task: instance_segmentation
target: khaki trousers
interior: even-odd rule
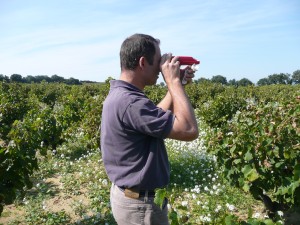
[[[136,199],[130,198],[125,196],[124,192],[118,187],[115,185],[113,183],[111,187],[110,198],[113,215],[118,225],[169,225],[168,218],[167,198],[163,205],[163,209],[154,203],[154,197],[150,197],[146,196]]]

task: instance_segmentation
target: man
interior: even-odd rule
[[[153,202],[156,188],[162,188],[167,186],[169,182],[170,171],[168,158],[164,142],[165,137],[185,141],[190,141],[198,138],[198,129],[194,111],[181,83],[181,74],[186,73],[190,82],[194,72],[189,68],[181,71],[178,59],[170,54],[161,55],[159,46],[160,41],[148,35],[142,34],[134,34],[126,39],[122,44],[120,52],[121,70],[120,79],[111,81],[110,91],[103,106],[101,129],[101,148],[104,165],[108,176],[112,183],[111,192],[111,205],[114,218],[119,225],[143,224],[151,225],[160,224],[168,224],[167,199],[161,208]],[[155,85],[161,71],[168,88],[167,94],[157,106],[142,93],[146,85]]]

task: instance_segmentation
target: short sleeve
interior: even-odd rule
[[[139,132],[155,137],[159,138],[163,138],[163,139],[167,137],[171,130],[173,125],[174,117],[171,111],[165,111],[158,107],[150,100],[146,98],[138,98],[128,106],[124,113],[123,122],[125,129],[130,129],[134,131]]]

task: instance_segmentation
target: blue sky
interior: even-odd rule
[[[275,73],[292,73],[300,68],[300,0],[254,0],[250,1],[242,0],[194,0],[186,1],[178,0],[152,1],[144,0],[54,0],[49,1],[35,0],[0,0],[0,73],[9,76],[15,73],[20,74],[24,77],[28,75],[46,75],[51,76],[55,74],[67,78],[72,77],[81,80],[104,81],[110,76],[117,79],[120,73],[119,58],[120,45],[125,38],[135,33],[146,33],[160,39],[162,53],[170,52],[174,55],[183,55],[192,56],[201,61],[199,69],[196,73],[196,79],[203,77],[210,79],[216,75],[226,76],[227,80],[247,78],[253,82]]]

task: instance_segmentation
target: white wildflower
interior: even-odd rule
[[[281,211],[277,211],[277,213],[281,218],[283,216],[283,212]]]
[[[254,214],[253,217],[254,218],[259,218],[260,216],[260,212],[259,214],[258,212]]]
[[[187,206],[188,204],[188,202],[187,201],[183,201],[182,204],[182,206]]]
[[[221,210],[222,206],[221,205],[217,205],[216,210],[215,208],[215,212],[219,212]]]
[[[231,211],[233,211],[235,208],[235,206],[228,203],[226,203],[226,207]]]
[[[8,147],[16,147],[15,141],[14,140],[10,140],[12,141],[9,141]]]
[[[103,179],[102,184],[106,186],[107,184],[108,186],[108,181],[105,179]]]

